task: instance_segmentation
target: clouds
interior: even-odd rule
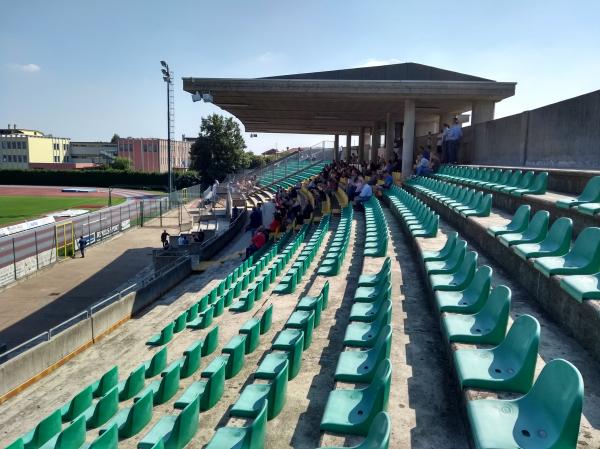
[[[372,58],[368,58],[361,63],[360,62],[359,67],[369,67],[400,63],[402,62],[398,59],[396,58],[382,59]]]
[[[12,70],[25,73],[33,73],[38,72],[42,69],[39,65],[31,63],[26,64],[22,64],[12,63],[11,64],[7,64],[7,67]]]
[[[266,51],[257,57],[256,60],[260,63],[266,64],[267,63],[272,63],[277,61],[283,59],[284,55],[283,54],[270,51]]]

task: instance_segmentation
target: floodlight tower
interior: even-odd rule
[[[173,85],[173,74],[168,65],[164,60],[160,61],[162,67],[161,71],[163,76],[163,81],[165,81],[167,86],[167,125],[168,129],[167,148],[168,170],[168,189],[169,203],[171,200],[171,195],[173,190],[172,179],[172,170],[171,147],[171,135],[174,130],[173,104],[174,100]]]

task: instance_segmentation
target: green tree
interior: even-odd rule
[[[127,170],[127,171],[131,169],[131,162],[128,158],[122,157],[116,157],[112,162],[109,167],[116,170]]]
[[[112,138],[111,137],[110,143],[115,144],[117,143],[120,138],[120,136],[119,135],[115,133]]]
[[[217,180],[222,181],[227,175],[243,168],[247,158],[244,152],[246,145],[238,124],[233,119],[216,114],[212,114],[202,119],[199,136],[190,149],[191,167],[198,172],[204,184],[208,184]]]

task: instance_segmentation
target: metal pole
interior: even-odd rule
[[[17,275],[16,258],[15,244],[15,240],[13,237],[12,240],[13,258],[14,276],[15,281],[17,279]]]
[[[167,80],[167,113],[168,135],[167,151],[168,161],[168,176],[169,180],[168,184],[169,196],[170,198],[172,191],[171,154],[171,135],[170,112],[171,108],[170,97],[171,74],[167,65],[167,71],[168,75]]]
[[[36,258],[36,267],[38,271],[39,269],[39,261],[38,244],[37,235],[37,231],[34,231],[35,244]]]
[[[163,221],[162,220],[163,216],[162,207],[162,202],[163,201],[159,200],[159,205],[160,223],[160,227],[164,226],[163,225]]]

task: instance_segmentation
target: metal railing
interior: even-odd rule
[[[170,264],[158,270],[154,270],[150,273],[135,282],[120,290],[93,304],[86,309],[73,316],[44,332],[0,354],[0,365],[22,353],[42,343],[47,341],[76,324],[86,319],[91,318],[94,314],[115,302],[121,299],[128,294],[139,290],[144,287],[157,278],[178,267],[183,263],[189,261],[189,257],[186,255],[175,260]]]

